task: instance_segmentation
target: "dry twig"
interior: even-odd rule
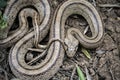
[[[102,7],[115,7],[120,8],[120,3],[116,4],[100,4],[97,6]]]

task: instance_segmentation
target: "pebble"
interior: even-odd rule
[[[99,54],[104,54],[106,52],[103,50],[97,50],[96,53]]]

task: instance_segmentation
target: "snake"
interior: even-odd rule
[[[57,41],[61,43],[62,43],[62,45],[64,49],[65,50],[68,57],[73,57],[75,54],[78,48],[79,44],[86,48],[92,49],[97,47],[102,43],[104,34],[103,25],[101,18],[98,12],[95,8],[95,7],[90,4],[89,2],[81,0],[80,1],[76,0],[77,1],[72,1],[77,3],[75,4],[74,2],[74,5],[71,4],[73,4],[71,0],[71,3],[69,8],[64,7],[66,8],[62,8],[68,11],[65,11],[67,12],[62,14],[62,10],[64,12],[66,12],[61,9],[61,14],[59,15],[59,12],[58,15],[59,16],[63,15],[61,16],[64,16],[64,18],[62,17],[60,17],[64,19],[60,22],[62,23],[62,21],[64,21],[62,25],[61,25],[62,27],[64,23],[65,24],[66,19],[71,15],[75,14],[83,16],[87,21],[90,27],[90,28],[92,35],[93,36],[89,37],[83,33],[83,32],[78,29],[74,27],[69,28],[66,32],[67,33],[62,33],[64,34],[60,33],[60,34],[65,35],[64,37],[66,38],[63,40],[59,39],[55,39],[55,36],[53,40],[52,38],[46,47],[42,47],[41,50],[42,48],[44,49],[49,47],[52,43],[52,42]],[[29,49],[35,51],[40,51],[37,49]],[[40,45],[39,45],[40,47],[39,48],[42,46]],[[83,26],[78,26],[81,27]],[[63,30],[65,29],[60,29]],[[87,5],[88,3],[88,7]],[[69,1],[68,2],[69,4]],[[67,3],[66,4],[67,6]]]
[[[31,32],[26,35],[15,44],[10,51],[9,58],[9,62],[11,69],[15,75],[16,76],[22,80],[48,80],[55,75],[55,74],[59,69],[62,64],[65,52],[67,49],[68,53],[69,56],[69,54],[71,55],[71,46],[68,45],[78,46],[78,41],[85,47],[89,48],[91,47],[93,48],[100,44],[102,40],[103,36],[103,26],[102,21],[99,14],[93,5],[85,0],[66,0],[57,7],[52,18],[52,20],[51,25],[50,25],[46,23],[50,20],[47,19],[42,22],[45,24],[41,24],[40,27],[39,34],[41,34],[41,36],[39,36],[39,41],[41,41],[44,34],[45,33],[44,28],[50,26],[49,42],[48,43],[50,46],[42,52],[41,53],[39,52],[37,53],[38,55],[34,57],[33,55],[33,59],[31,61],[27,62],[25,58],[27,53],[29,53],[29,52],[34,55],[36,53],[32,53],[32,51],[29,51],[28,48],[33,48],[34,46],[35,41],[34,38],[34,31]],[[65,23],[68,17],[74,14],[77,14],[83,16],[87,21],[90,26],[91,31],[93,36],[92,37],[88,37],[80,32],[80,31],[74,28],[70,28],[70,30],[66,32],[65,31]],[[65,44],[68,47],[65,51],[63,45],[61,43]],[[32,61],[36,61],[32,64],[30,64],[28,63]],[[77,41],[74,43],[73,39]],[[70,37],[72,40],[69,41]],[[71,34],[75,34],[75,36],[73,35]],[[72,41],[73,43],[70,42]],[[47,0],[43,0],[45,1]],[[69,44],[67,44],[68,42]],[[38,47],[37,45],[36,47]],[[73,52],[75,51],[72,51]]]
[[[44,0],[20,0],[22,1],[16,0],[10,0],[8,3],[8,4],[3,15],[4,16],[7,18],[7,23],[8,25],[5,32],[3,34],[7,36],[6,38],[2,39],[0,39],[0,47],[9,47],[13,45],[13,44],[19,40],[27,33],[29,29],[27,20],[25,20],[29,17],[31,17],[33,19],[35,15],[34,14],[35,11],[37,12],[37,17],[38,25],[40,25],[43,21],[47,14],[48,15],[49,15],[49,11],[46,8],[47,4],[46,6],[46,2],[44,2]],[[19,16],[18,15],[19,21],[19,26],[16,25],[15,27],[19,27],[15,30],[11,31],[10,30],[12,27],[14,22],[17,17],[18,14]],[[24,9],[26,8],[30,8],[31,10],[32,11],[28,10],[27,11],[25,10]],[[24,11],[22,11],[23,9]],[[32,10],[36,10],[34,11]],[[27,14],[28,13],[30,14]]]

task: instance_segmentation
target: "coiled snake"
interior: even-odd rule
[[[47,10],[45,6],[47,4],[42,1],[38,0],[28,0],[30,1],[26,0],[20,0],[22,1],[16,0],[10,0],[10,2],[9,2],[4,14],[5,17],[6,15],[7,19],[8,26],[5,33],[3,34],[8,36],[7,37],[7,38],[0,40],[0,47],[10,47],[14,43],[24,36],[28,31],[29,30],[28,23],[26,20],[27,17],[31,17],[34,18],[34,16],[37,16],[38,25],[40,25],[43,21],[46,16],[46,15],[51,15],[49,14],[49,10]],[[17,30],[10,32],[9,31],[12,26],[12,24],[13,24],[16,17],[18,13],[19,12],[20,12],[21,10],[21,13],[19,15],[19,19],[20,23],[19,21],[19,26]],[[33,14],[36,12],[32,10],[32,9],[28,11],[29,10],[25,11],[27,10],[22,11],[24,8],[28,8],[32,6],[32,7],[36,9],[33,10],[36,10],[38,14],[37,15]],[[46,17],[50,18],[48,16]],[[45,12],[48,11],[47,13]],[[33,23],[34,25],[34,20]]]
[[[78,40],[82,46],[89,48],[93,48],[97,46],[101,43],[103,36],[103,27],[101,19],[96,9],[88,2],[84,0],[67,0],[63,3],[60,4],[57,8],[53,17],[51,28],[50,27],[50,25],[48,24],[50,16],[50,11],[49,2],[48,4],[47,0],[38,0],[39,3],[38,4],[41,3],[42,6],[43,4],[42,9],[40,6],[40,10],[43,11],[44,16],[42,19],[42,22],[39,27],[39,31],[41,35],[39,39],[40,42],[45,36],[48,31],[49,27],[50,29],[50,39],[49,42],[53,39],[58,39],[51,43],[50,44],[49,48],[41,53],[39,52],[38,51],[36,55],[33,54],[36,54],[31,52],[33,51],[29,51],[28,48],[32,48],[34,44],[34,31],[31,32],[27,34],[14,45],[16,46],[12,47],[12,48],[9,55],[9,62],[11,69],[15,75],[16,76],[22,80],[47,80],[51,78],[59,69],[59,68],[62,64],[63,59],[64,55],[65,52],[61,43],[63,42],[58,40],[63,40],[64,44],[66,44],[67,48],[66,51],[69,56],[73,56],[75,53],[76,49],[73,48],[76,48],[78,45]],[[74,28],[71,28],[66,34],[68,35],[65,35],[65,23],[68,17],[74,14],[82,15],[87,21],[90,26],[91,31],[92,33],[92,37],[88,37],[80,32],[80,31]],[[30,53],[34,55],[33,57],[34,63],[31,62],[32,60],[30,61],[26,61],[26,56],[29,52]],[[17,0],[15,1],[11,1],[12,5],[16,3],[16,5],[17,5],[23,1],[24,4],[24,1],[22,0],[17,3],[16,2]],[[8,14],[9,10],[10,9],[8,9],[5,14]],[[32,1],[32,0],[27,1],[28,0],[25,0],[27,4],[27,2]],[[34,3],[34,1],[37,2],[38,1],[36,0],[33,0],[33,2]],[[75,37],[72,35],[73,33],[75,36]],[[46,15],[44,12],[47,12]],[[29,62],[30,62],[32,63],[30,65]],[[38,3],[34,4],[35,5],[37,5],[37,4]],[[10,24],[9,24],[10,26],[12,25]],[[14,11],[13,9],[12,12]],[[41,20],[41,15],[40,18]],[[35,24],[34,27],[36,26]]]

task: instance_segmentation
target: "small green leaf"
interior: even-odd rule
[[[79,78],[79,80],[85,80],[85,77],[79,66],[76,64],[77,71]]]
[[[1,27],[1,29],[3,29],[7,27],[7,23],[3,23],[0,25]]]
[[[88,51],[84,48],[82,48],[82,52],[86,55],[87,58],[91,59],[91,57]]]
[[[3,29],[7,27],[7,17],[4,16],[3,17],[1,13],[0,15],[0,29]]]

